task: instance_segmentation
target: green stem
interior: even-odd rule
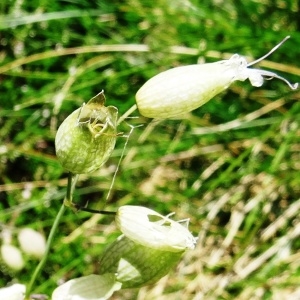
[[[137,105],[135,104],[129,109],[118,119],[117,124],[118,125],[123,121],[132,113],[137,109]]]
[[[97,210],[92,209],[80,206],[81,205],[73,204],[73,207],[77,209],[78,210],[79,210],[95,214],[112,215],[116,215],[116,212],[115,211],[111,211]]]
[[[29,296],[32,290],[36,280],[43,268],[47,260],[49,254],[56,230],[65,211],[67,206],[66,204],[72,203],[72,197],[78,177],[77,175],[74,176],[74,180],[71,179],[73,179],[73,175],[69,172],[67,190],[65,199],[55,219],[51,229],[47,240],[46,249],[42,259],[36,268],[27,287],[26,295],[25,299],[29,299]]]
[[[65,206],[73,208],[72,197],[79,175],[78,174],[74,175],[70,172],[69,171],[68,178],[68,184],[67,189],[66,196],[64,200],[64,204]]]
[[[42,259],[36,268],[31,278],[31,280],[27,288],[26,295],[26,299],[28,298],[30,293],[31,293],[33,286],[37,278],[45,264],[47,260],[48,256],[54,236],[55,233],[61,218],[66,208],[67,207],[63,204],[60,209],[53,224],[49,235],[47,240],[46,249]]]

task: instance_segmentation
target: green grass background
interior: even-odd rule
[[[259,66],[271,69],[293,82],[299,81],[300,69],[299,55],[300,45],[300,2],[295,0],[255,1],[230,0],[226,1],[167,0],[89,1],[85,0],[63,1],[39,1],[13,0],[0,2],[0,227],[2,234],[7,231],[12,232],[13,244],[17,245],[16,234],[22,227],[31,227],[47,235],[62,202],[66,189],[66,174],[55,157],[54,140],[57,128],[70,113],[104,88],[108,104],[118,107],[121,116],[135,103],[135,94],[145,81],[159,72],[173,67],[201,62],[213,62],[237,53],[249,57],[250,61],[263,55],[289,34],[291,39]],[[119,206],[127,204],[147,206],[163,214],[175,212],[175,220],[190,218],[190,229],[199,239],[196,249],[188,252],[174,271],[152,286],[115,293],[113,299],[300,299],[300,225],[299,221],[300,197],[300,111],[300,90],[292,91],[282,82],[276,79],[265,82],[261,88],[253,88],[248,81],[234,83],[230,88],[184,118],[159,122],[144,118],[134,113],[138,118],[128,119],[118,127],[120,132],[128,133],[131,125],[144,125],[135,129],[130,137],[113,189],[106,200],[113,174],[127,139],[119,136],[116,148],[111,158],[102,169],[88,176],[81,175],[75,194],[75,201],[94,209],[116,210]],[[65,215],[59,227],[48,262],[38,280],[35,292],[50,295],[58,284],[67,280],[97,272],[101,252],[119,233],[111,217],[94,215],[84,212],[75,213],[70,210]],[[0,263],[0,287],[15,282],[28,283],[37,261],[25,256],[26,266],[21,272],[14,272]]]

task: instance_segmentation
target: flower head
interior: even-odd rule
[[[135,288],[154,283],[167,274],[181,259],[183,252],[174,252],[150,248],[135,242],[124,235],[122,235],[107,248],[101,256],[99,272],[101,274],[115,274],[116,281],[122,284],[122,289],[127,288]]]
[[[253,86],[260,87],[263,83],[265,79],[277,78],[284,81],[293,90],[298,89],[298,83],[292,84],[289,81],[273,72],[259,69],[254,69],[248,68],[263,60],[281,46],[289,37],[288,36],[265,55],[251,63],[247,63],[246,59],[238,54],[234,54],[230,59],[211,63],[189,65],[176,67],[160,73],[149,79],[136,93],[136,102],[139,112],[145,117],[162,119],[169,118],[177,118],[205,104],[218,94],[222,92],[226,89],[234,82],[238,80],[243,81],[248,78]]]
[[[55,141],[56,153],[59,161],[66,170],[75,174],[88,173],[92,172],[100,168],[107,160],[110,156],[114,148],[117,135],[116,129],[117,125],[117,117],[118,111],[116,107],[112,106],[104,107],[105,101],[104,91],[101,92],[80,108],[76,110],[66,118],[59,128],[56,135]]]
[[[144,207],[134,206],[123,206],[118,209],[116,219],[117,223],[123,234],[105,249],[100,258],[99,265],[99,275],[93,275],[72,280],[62,286],[57,288],[52,296],[52,300],[68,299],[73,300],[100,299],[104,300],[115,291],[119,289],[136,288],[154,283],[167,274],[180,260],[186,249],[194,249],[196,240],[187,229],[188,221],[177,222],[172,220],[167,216],[165,217],[150,209]],[[103,295],[101,299],[99,295]]]

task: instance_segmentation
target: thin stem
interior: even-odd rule
[[[69,173],[68,180],[66,196],[62,205],[55,219],[49,234],[46,245],[46,249],[42,259],[36,268],[32,276],[27,288],[26,295],[25,299],[29,299],[29,296],[32,290],[36,280],[43,268],[47,260],[51,247],[52,243],[54,239],[54,236],[59,224],[62,217],[68,205],[66,204],[72,203],[72,197],[75,187],[76,182],[78,178],[78,175],[75,175],[73,181],[73,174]]]
[[[77,174],[74,175],[70,172],[69,171],[68,178],[68,184],[67,189],[66,196],[64,200],[64,204],[65,206],[73,208],[72,197],[74,191],[79,175]]]
[[[116,215],[116,212],[112,211],[96,210],[80,206],[81,205],[73,204],[74,208],[77,208],[79,210],[91,213],[101,214],[108,215]]]
[[[63,203],[56,217],[47,240],[46,249],[42,259],[36,268],[31,278],[31,280],[27,288],[26,295],[25,299],[29,299],[29,296],[31,292],[35,282],[46,262],[50,251],[54,236],[57,228],[59,224],[61,218],[63,214],[66,209],[66,207]]]
[[[123,121],[132,113],[137,109],[137,105],[135,104],[130,108],[118,119],[117,124],[118,125]]]

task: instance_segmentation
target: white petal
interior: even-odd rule
[[[24,300],[25,288],[26,290],[25,285],[19,284],[15,284],[9,287],[1,288],[0,289],[0,299],[3,300]]]
[[[259,87],[263,85],[264,80],[263,76],[262,76],[260,71],[255,69],[249,69],[248,71],[249,76],[249,80],[252,86],[257,87]]]
[[[114,291],[121,289],[121,283],[115,281],[115,275],[108,273],[103,275],[91,275],[70,280],[55,289],[52,295],[52,300],[105,300],[110,298]]]
[[[16,247],[12,245],[5,244],[1,246],[1,253],[3,261],[11,268],[15,270],[21,270],[24,266],[24,261],[20,250]]]
[[[116,220],[117,224],[120,229],[127,237],[135,242],[145,246],[157,249],[176,252],[183,251],[187,249],[194,249],[196,242],[196,240],[189,231],[187,227],[187,222],[185,221],[183,225],[173,220],[145,207],[135,206],[123,206],[118,209]]]
[[[46,249],[46,241],[44,236],[40,233],[30,228],[25,228],[19,231],[18,238],[21,248],[26,254],[34,256],[39,258],[42,257]]]

